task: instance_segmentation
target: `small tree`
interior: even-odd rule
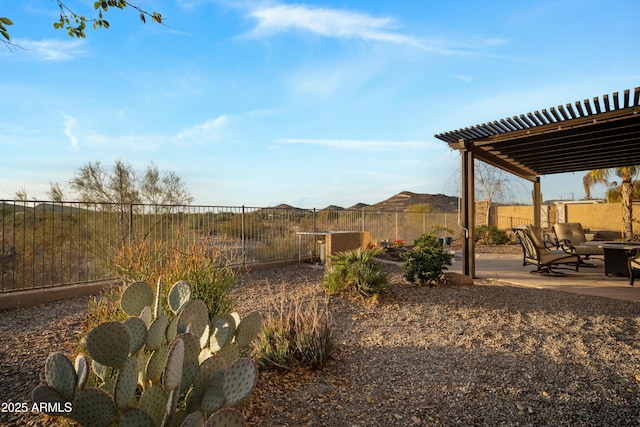
[[[515,176],[501,169],[495,167],[483,162],[478,161],[475,165],[475,179],[477,191],[484,196],[487,203],[485,221],[485,225],[490,225],[490,212],[492,203],[502,198],[511,197],[522,183],[514,179]]]

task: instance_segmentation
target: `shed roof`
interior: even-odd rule
[[[436,134],[435,137],[448,143],[451,148],[472,150],[475,158],[534,182],[537,176],[550,174],[626,166],[640,164],[640,87],[636,87],[632,94],[630,90],[625,90],[621,98],[617,91],[610,96],[605,94],[601,100],[597,97],[583,101],[524,114],[462,129]]]

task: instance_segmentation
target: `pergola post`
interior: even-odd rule
[[[533,183],[533,208],[534,210],[533,215],[533,219],[534,225],[539,231],[541,228],[541,213],[542,199],[541,190],[540,177],[536,177],[536,179]]]
[[[460,139],[461,163],[461,201],[460,224],[465,233],[463,241],[462,255],[463,266],[462,273],[471,278],[475,278],[475,211],[474,178],[474,158],[472,150],[470,150],[466,141]]]

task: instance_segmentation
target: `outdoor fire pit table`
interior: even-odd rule
[[[640,248],[640,242],[600,242],[599,246],[604,250],[604,265],[605,275],[615,275],[629,277],[629,272],[627,264],[627,259],[632,250]]]

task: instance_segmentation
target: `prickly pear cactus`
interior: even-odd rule
[[[174,284],[168,294],[165,306],[170,310],[164,313],[161,299],[163,282],[159,280],[156,289],[144,282],[135,282],[129,285],[122,294],[120,306],[129,317],[121,322],[105,322],[89,331],[83,341],[87,353],[76,356],[74,363],[62,353],[51,353],[45,364],[45,383],[33,390],[33,402],[51,402],[50,408],[69,408],[70,413],[52,412],[53,416],[69,416],[81,425],[92,426],[185,426],[246,426],[242,413],[231,408],[249,396],[257,381],[257,368],[253,360],[240,356],[259,333],[262,320],[259,312],[251,312],[243,319],[236,313],[222,313],[211,319],[206,304],[199,300],[192,300],[192,291],[189,282],[181,281]]]

